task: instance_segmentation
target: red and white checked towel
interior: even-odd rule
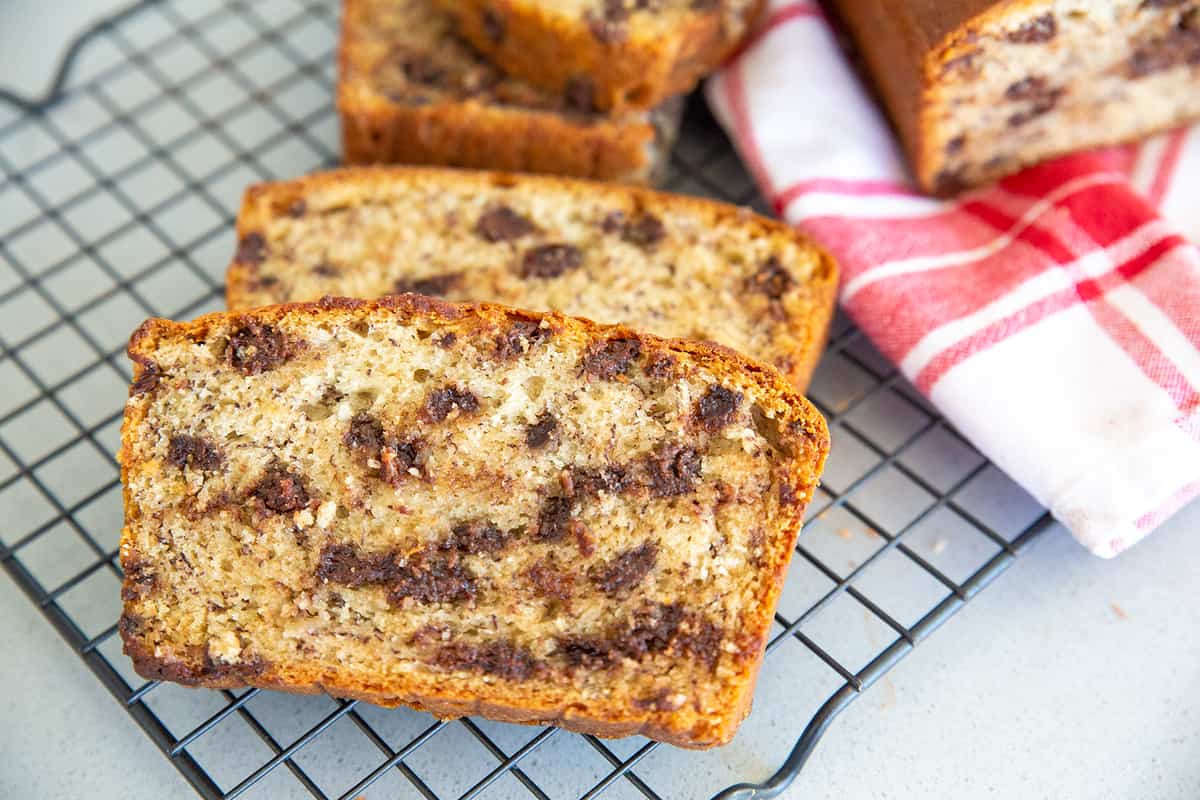
[[[916,194],[887,125],[840,51],[829,23],[812,0],[772,0],[765,23],[738,56],[707,84],[707,97],[775,211],[825,244],[842,265],[841,303],[879,348],[980,450],[1049,509],[1092,552],[1109,558],[1135,543],[1200,492],[1200,250],[1185,237],[1200,242],[1200,127],[1176,131],[1135,146],[1078,154],[1043,165],[948,203]]]

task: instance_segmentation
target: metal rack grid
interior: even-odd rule
[[[1048,515],[968,445],[844,319],[838,319],[810,395],[830,421],[834,447],[822,488],[812,505],[779,608],[752,716],[731,746],[706,753],[685,752],[641,739],[611,740],[471,719],[446,723],[413,711],[254,690],[214,692],[143,681],[133,673],[115,635],[121,573],[116,555],[122,508],[115,453],[129,369],[122,350],[128,333],[147,315],[186,318],[221,307],[223,271],[234,248],[232,218],[245,184],[336,164],[337,120],[331,104],[337,5],[309,0],[140,2],[85,33],[70,49],[49,96],[37,102],[0,91],[0,517],[0,563],[162,751],[204,797],[645,798],[776,796],[795,777],[832,719],[1009,565],[1048,526]],[[764,208],[747,175],[700,102],[692,101],[666,187]]]

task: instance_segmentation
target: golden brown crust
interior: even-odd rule
[[[588,115],[495,102],[480,98],[440,98],[424,104],[395,103],[362,82],[368,56],[360,32],[371,25],[371,4],[365,0],[348,0],[344,5],[339,52],[339,78],[335,97],[341,121],[343,159],[346,164],[426,164],[554,174],[636,183],[654,183],[663,177],[682,111],[682,100],[672,101],[651,113],[605,116]]]
[[[595,107],[602,110],[647,109],[674,95],[686,93],[733,52],[743,36],[766,7],[765,0],[753,0],[738,11],[729,10],[726,3],[709,3],[710,8],[687,12],[683,23],[671,31],[643,31],[634,24],[622,27],[620,34],[600,23],[590,24],[586,19],[570,19],[543,4],[521,0],[437,0],[442,7],[456,15],[460,34],[506,72],[555,92],[567,92],[584,80]],[[597,33],[597,27],[612,33]]]
[[[803,313],[790,316],[787,322],[795,340],[801,342],[782,371],[802,393],[806,390],[822,353],[836,305],[838,270],[835,259],[793,227],[732,205],[705,198],[672,194],[639,187],[619,186],[554,176],[515,175],[498,172],[456,170],[427,167],[361,167],[327,171],[288,181],[257,184],[247,189],[236,221],[239,239],[264,228],[271,219],[287,214],[294,203],[317,191],[340,187],[347,196],[366,197],[382,187],[405,181],[430,181],[477,188],[481,192],[516,187],[580,197],[624,199],[633,198],[634,206],[659,215],[674,211],[693,215],[712,227],[730,225],[749,228],[757,236],[794,242],[806,251],[816,253],[821,264],[813,277],[801,285]],[[229,309],[252,308],[254,266],[235,259],[227,272],[226,299]]]
[[[149,319],[131,336],[128,351],[135,364],[134,381],[123,421],[121,460],[126,516],[120,554],[126,574],[123,595],[126,601],[120,629],[125,650],[142,676],[213,688],[249,686],[363,699],[383,706],[407,705],[445,717],[477,714],[504,721],[533,724],[547,723],[602,736],[644,735],[684,747],[705,748],[729,742],[747,711],[786,570],[808,501],[813,495],[830,443],[824,418],[773,369],[722,347],[704,343],[662,339],[618,326],[606,326],[553,313],[541,314],[486,304],[454,304],[418,295],[400,295],[369,302],[339,298],[269,307],[248,312],[209,314],[188,323]],[[183,658],[154,653],[139,634],[142,606],[134,579],[138,559],[133,530],[141,521],[141,508],[128,489],[132,472],[146,466],[136,462],[131,443],[145,420],[151,402],[144,381],[160,343],[182,339],[203,342],[213,333],[252,320],[265,325],[336,324],[396,317],[450,328],[461,336],[489,337],[506,327],[535,321],[550,326],[558,337],[587,342],[614,337],[637,338],[647,354],[671,354],[684,367],[702,368],[733,388],[754,389],[759,403],[776,414],[784,445],[795,454],[784,475],[791,498],[781,506],[791,510],[764,555],[760,603],[743,616],[735,676],[729,680],[728,714],[719,719],[686,711],[620,708],[602,699],[579,696],[571,701],[553,701],[517,683],[490,688],[488,698],[440,680],[437,674],[404,673],[384,678],[342,671],[335,663],[318,668],[300,663],[213,664],[203,652]]]

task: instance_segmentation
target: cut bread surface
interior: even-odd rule
[[[347,163],[422,163],[562,174],[639,183],[653,182],[663,177],[682,113],[682,98],[668,99],[653,109],[613,115],[596,113],[588,99],[572,92],[550,92],[505,75],[452,33],[450,17],[428,0],[345,0],[342,21],[337,103],[341,113],[344,157]]]
[[[803,391],[820,356],[836,299],[837,271],[831,258],[791,227],[731,206],[695,198],[560,179],[447,170],[398,168],[336,171],[287,182],[261,184],[248,190],[237,222],[241,243],[227,279],[227,301],[232,310],[332,295],[371,298],[410,290],[458,301],[489,301],[538,310],[556,310],[606,323],[624,323],[662,336],[715,341],[779,368]]]
[[[746,712],[784,572],[829,446],[820,415],[774,371],[719,347],[669,340],[565,317],[402,295],[374,303],[336,299],[203,317],[189,324],[150,320],[130,340],[136,371],[126,411],[121,458],[127,520],[121,543],[125,607],[119,630],[141,675],[208,687],[260,686],[411,705],[444,716],[479,714],[507,721],[552,723],[604,735],[644,734],[687,747],[726,743]]]

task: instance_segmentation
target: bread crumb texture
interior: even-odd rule
[[[375,303],[335,300],[203,317],[189,324],[147,321],[130,342],[136,373],[126,410],[121,457],[127,504],[120,556],[126,575],[120,634],[141,675],[207,687],[258,686],[362,698],[384,705],[407,704],[445,717],[478,714],[507,721],[554,724],[604,735],[643,734],[689,747],[705,747],[727,742],[745,714],[793,543],[828,449],[828,434],[822,417],[776,373],[721,348],[671,341],[573,319],[403,295]]]
[[[560,311],[606,323],[622,323],[663,336],[715,341],[780,369],[803,391],[820,355],[836,299],[837,270],[831,257],[786,225],[725,204],[643,190],[562,179],[429,169],[339,170],[290,182],[259,185],[248,192],[239,219],[240,245],[228,279],[228,306],[243,309],[281,302],[312,301],[326,295],[372,298],[407,290],[459,301],[490,301],[523,308]]]

